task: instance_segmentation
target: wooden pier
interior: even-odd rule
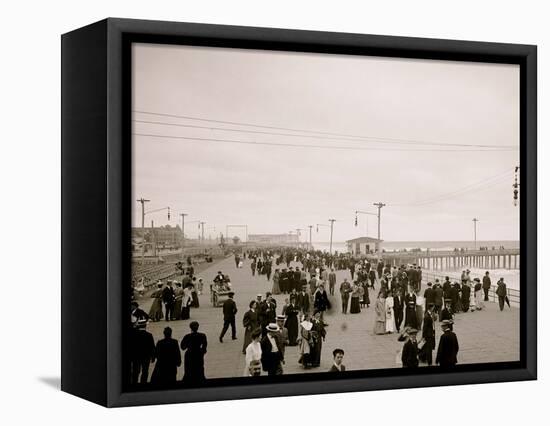
[[[415,251],[383,252],[381,256],[384,261],[394,266],[398,266],[404,264],[416,264],[425,269],[436,270],[457,270],[467,267],[475,267],[489,270],[494,269],[520,269],[520,250],[519,249],[481,250],[449,251]],[[377,258],[374,254],[373,258]]]

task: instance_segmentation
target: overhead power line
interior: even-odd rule
[[[164,117],[169,117],[190,120],[230,125],[251,127],[275,130],[279,130],[335,137],[342,138],[346,140],[363,141],[381,141],[398,144],[410,144],[432,146],[474,147],[478,148],[499,149],[504,149],[517,150],[518,146],[510,145],[465,144],[437,142],[415,139],[407,139],[359,135],[331,132],[283,127],[251,123],[230,121],[211,119],[200,117],[189,116],[138,110],[134,110],[133,113],[145,114]],[[159,124],[186,127],[190,127],[190,125],[186,125],[175,123],[150,122],[153,124]],[[223,128],[216,128],[216,130],[224,130],[231,131],[231,130]],[[240,131],[251,133],[260,133],[244,130]],[[284,134],[281,136],[293,136],[288,134]],[[203,128],[211,129],[209,126]],[[237,129],[232,129],[232,131],[238,131]],[[147,122],[143,119],[142,122]]]
[[[393,203],[388,205],[395,206],[424,206],[426,205],[449,200],[466,194],[476,192],[490,188],[500,183],[509,177],[514,170],[507,170],[500,173],[473,183],[459,189],[446,193],[424,199],[419,201],[408,203]]]
[[[371,151],[407,152],[495,152],[495,149],[443,149],[421,148],[417,149],[407,148],[388,148],[366,147],[331,145],[318,145],[308,144],[286,143],[281,143],[257,141],[250,141],[214,138],[205,138],[181,136],[140,133],[136,132],[132,134],[136,136],[159,138],[164,139],[172,139],[226,143],[256,145],[262,145],[282,147],[291,147],[310,148],[327,149],[348,150]]]

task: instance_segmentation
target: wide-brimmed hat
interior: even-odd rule
[[[444,320],[441,322],[441,326],[443,327],[447,327],[451,328],[450,327],[454,322],[451,320]]]
[[[306,331],[310,331],[311,330],[313,325],[310,321],[305,320],[300,323],[300,324]]]
[[[407,330],[407,334],[411,335],[413,334],[417,334],[418,332],[418,330],[414,328],[410,328],[408,329]]]
[[[280,331],[280,327],[275,323],[271,323],[265,327],[268,332],[276,332]]]

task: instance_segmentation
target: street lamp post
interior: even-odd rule
[[[474,250],[478,249],[477,248],[477,222],[480,220],[476,218],[473,218],[472,220],[474,224]]]
[[[329,253],[332,254],[332,250],[333,236],[333,225],[336,220],[334,219],[328,219],[330,222],[330,230],[331,228],[330,237],[330,242]]]
[[[181,244],[182,258],[182,262],[184,258],[185,234],[185,216],[189,215],[185,213],[181,213],[180,215],[182,220],[182,239]]]
[[[312,245],[312,229],[313,225],[308,225],[309,229],[309,245],[310,250],[311,250],[313,246]]]

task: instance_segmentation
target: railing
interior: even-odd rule
[[[425,285],[428,281],[434,283],[435,279],[439,279],[441,284],[445,281],[445,277],[449,277],[452,282],[456,282],[461,283],[461,277],[459,276],[446,273],[442,274],[430,272],[422,271],[422,279],[425,289]],[[509,288],[507,286],[507,295],[511,305],[519,307],[520,303],[520,291],[515,289]],[[489,297],[490,301],[494,302],[498,302],[498,297],[496,293],[497,286],[492,284],[489,293]],[[481,276],[478,277],[482,280]],[[476,278],[475,276],[471,278]]]

